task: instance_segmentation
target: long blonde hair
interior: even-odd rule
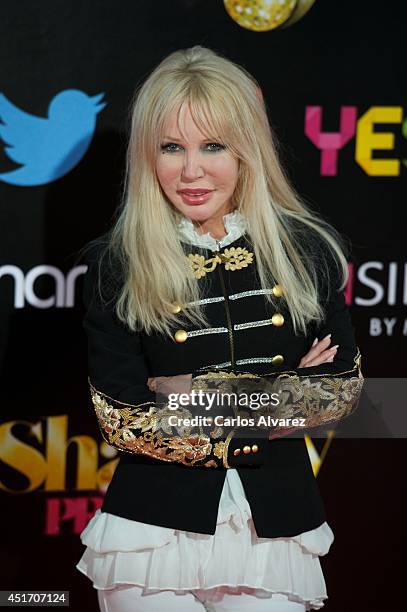
[[[174,300],[184,305],[182,313],[192,324],[207,327],[208,322],[200,306],[189,304],[201,298],[200,282],[193,276],[177,233],[177,225],[181,214],[167,199],[159,184],[155,171],[155,165],[168,116],[186,101],[196,124],[204,134],[226,145],[227,149],[239,159],[239,174],[232,205],[246,217],[262,288],[272,287],[276,281],[284,287],[284,299],[291,315],[295,332],[306,333],[309,322],[322,322],[324,312],[318,287],[319,276],[329,277],[333,270],[338,276],[341,290],[348,280],[348,270],[341,237],[321,216],[310,210],[291,185],[278,159],[276,140],[272,133],[258,82],[243,68],[210,49],[199,46],[173,52],[158,65],[143,84],[137,86],[131,106],[131,126],[128,140],[125,179],[122,200],[105,248],[119,261],[124,273],[122,286],[115,305],[117,315],[130,329],[164,333],[172,337],[174,327],[182,322],[172,309]],[[334,266],[327,264],[328,258],[321,258],[311,246],[312,235],[326,247]],[[274,305],[274,295],[265,294],[265,298]]]

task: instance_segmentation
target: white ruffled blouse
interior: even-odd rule
[[[327,554],[334,539],[333,533],[327,522],[312,530],[290,537],[264,538],[257,536],[252,518],[251,511],[238,471],[232,468],[227,470],[218,510],[215,535],[195,533],[138,522],[97,510],[79,537],[86,548],[76,567],[91,580],[95,589],[111,589],[120,584],[144,586],[145,590],[165,590],[202,592],[207,600],[218,586],[229,586],[231,590],[244,586],[252,588],[258,597],[271,597],[273,593],[283,594],[291,601],[303,603],[306,610],[322,608],[327,597],[326,587],[319,557]],[[217,242],[210,234],[198,235],[190,219],[184,219],[179,226],[181,240],[213,250],[219,248]],[[234,241],[247,230],[246,221],[238,211],[223,216],[227,236],[218,241],[221,248]]]
[[[183,217],[178,225],[178,231],[181,241],[190,243],[196,246],[207,248],[213,251],[225,247],[237,239],[245,233],[247,229],[247,222],[244,216],[237,210],[223,216],[223,222],[225,227],[226,235],[220,239],[215,239],[209,232],[205,234],[198,234],[193,223],[189,218]]]

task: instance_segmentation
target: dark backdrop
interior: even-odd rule
[[[0,190],[1,203],[0,278],[2,331],[1,366],[0,480],[2,516],[1,589],[70,589],[72,609],[98,609],[92,584],[73,567],[83,552],[78,535],[97,508],[117,462],[114,451],[102,443],[88,398],[85,337],[81,325],[81,278],[85,268],[76,261],[77,250],[88,241],[108,229],[118,203],[123,176],[127,111],[134,88],[169,52],[199,44],[210,47],[247,68],[259,80],[287,172],[300,194],[351,240],[353,248],[351,264],[352,276],[347,293],[366,377],[405,377],[407,266],[403,244],[406,222],[403,194],[406,179],[404,110],[406,103],[404,33],[399,3],[319,0],[303,18],[292,26],[260,32],[241,27],[230,17],[221,0],[67,1],[24,1],[1,3]],[[405,440],[333,440],[316,473],[336,539],[327,557],[322,558],[329,598],[325,607],[330,611],[360,612],[391,609],[400,599],[396,573],[404,562]],[[326,440],[311,440],[317,454],[322,452]]]

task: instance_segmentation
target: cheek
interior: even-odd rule
[[[228,158],[219,159],[215,161],[213,168],[214,173],[218,176],[219,180],[227,184],[234,184],[237,182],[239,165],[237,160],[232,159]]]
[[[178,164],[173,160],[163,159],[159,158],[156,163],[156,171],[158,179],[162,185],[166,185],[171,181],[178,177],[179,171]]]

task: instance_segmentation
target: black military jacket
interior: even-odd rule
[[[202,300],[211,326],[202,329],[192,328],[189,323],[175,330],[173,340],[161,335],[131,332],[116,318],[113,301],[110,306],[102,305],[97,294],[100,247],[94,244],[87,255],[88,270],[85,274],[83,297],[86,311],[83,323],[87,335],[90,391],[101,433],[106,442],[119,450],[120,458],[100,510],[126,518],[160,526],[214,535],[219,503],[227,468],[237,468],[250,506],[257,534],[261,537],[292,536],[316,528],[326,520],[325,510],[313,472],[304,437],[242,439],[229,434],[226,439],[180,438],[170,442],[154,433],[154,418],[164,408],[147,385],[147,378],[192,373],[194,382],[200,375],[210,372],[225,373],[238,377],[244,372],[264,376],[285,373],[304,376],[322,374],[329,376],[360,377],[360,356],[343,292],[337,292],[335,274],[323,300],[327,320],[318,329],[311,326],[307,335],[295,335],[289,313],[284,306],[283,289],[278,282],[271,288],[279,305],[274,312],[266,301],[256,273],[256,262],[248,233],[216,252],[182,242],[197,278],[205,279],[206,287]],[[332,345],[340,345],[334,361],[316,367],[296,368],[301,358],[310,348],[315,337],[322,338],[332,333]],[[112,285],[114,277],[104,264],[101,269],[103,283]]]

